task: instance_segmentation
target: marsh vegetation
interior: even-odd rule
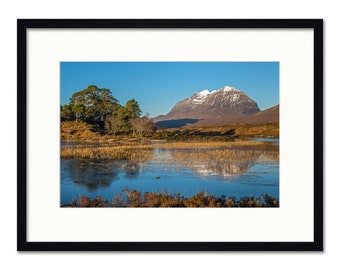
[[[83,196],[73,199],[70,204],[62,205],[64,207],[141,207],[146,208],[155,207],[198,208],[196,207],[203,208],[209,207],[210,208],[222,207],[226,208],[239,207],[279,207],[279,201],[275,198],[265,194],[259,197],[244,197],[240,198],[221,196],[220,197],[212,195],[207,192],[200,192],[189,198],[184,197],[180,193],[172,194],[165,192],[147,192],[143,193],[136,190],[123,189],[122,193],[117,194],[111,201],[106,200],[102,197],[97,196],[93,199]]]

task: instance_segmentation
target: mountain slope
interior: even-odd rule
[[[190,127],[197,126],[205,127],[212,126],[220,126],[232,124],[247,124],[256,125],[270,123],[279,123],[279,105],[276,105],[272,107],[263,111],[258,112],[251,115],[232,116],[228,117],[224,117],[212,119],[204,119],[197,121],[189,126],[192,126]]]

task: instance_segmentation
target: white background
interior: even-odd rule
[[[108,30],[40,30],[34,29],[28,31],[28,94],[27,111],[28,131],[27,135],[28,163],[28,241],[292,241],[313,241],[313,34],[312,30],[220,30]],[[280,61],[280,209],[111,209],[65,209],[59,207],[60,172],[59,155],[59,114],[60,78],[59,71],[60,61],[96,61]],[[87,228],[96,228],[99,223],[101,230],[92,232]],[[99,45],[94,46],[87,40],[96,40]],[[296,140],[296,134],[292,130],[298,130],[300,139]],[[138,46],[133,42],[138,36]],[[159,89],[160,96],[163,89]]]
[[[2,38],[0,54],[1,63],[0,68],[2,81],[1,124],[1,180],[3,181],[1,197],[0,253],[1,269],[47,269],[73,268],[90,269],[108,267],[119,268],[160,269],[189,268],[204,269],[232,267],[242,269],[246,268],[259,269],[287,269],[287,267],[313,269],[336,269],[340,265],[338,257],[339,227],[338,191],[340,186],[338,179],[337,165],[337,151],[339,147],[336,142],[338,131],[336,125],[338,121],[338,79],[339,47],[338,28],[340,24],[340,19],[335,5],[336,1],[296,1],[286,0],[281,2],[260,0],[234,1],[206,1],[127,1],[117,4],[113,1],[41,1],[11,1],[1,6],[1,32]],[[325,157],[325,253],[229,253],[225,252],[189,253],[55,253],[16,253],[16,22],[16,18],[321,18],[325,19]]]

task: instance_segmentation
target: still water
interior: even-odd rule
[[[224,149],[208,148],[204,149],[186,148],[171,149],[167,148],[156,148],[151,150],[151,154],[148,160],[135,162],[124,160],[103,161],[84,159],[61,159],[61,204],[69,204],[73,199],[83,195],[93,198],[97,196],[101,196],[109,200],[126,188],[139,191],[166,192],[174,194],[179,192],[186,197],[190,197],[198,192],[205,191],[217,196],[225,195],[239,198],[245,196],[260,196],[266,193],[279,199],[279,157],[278,150],[274,150]]]

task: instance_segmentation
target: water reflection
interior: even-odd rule
[[[120,193],[125,187],[145,191],[160,191],[165,190],[178,191],[189,197],[200,191],[205,190],[217,195],[225,194],[244,195],[268,193],[278,197],[279,169],[279,148],[270,146],[265,148],[178,148],[156,148],[148,154],[148,159],[141,160],[138,155],[131,151],[131,156],[137,156],[137,160],[104,160],[82,159],[61,159],[61,201],[68,202],[76,196],[84,194],[91,197],[102,196],[112,199],[114,195]]]
[[[278,148],[274,150],[272,149],[267,151],[247,149],[204,149],[201,148],[197,149],[181,149],[173,150],[165,149],[157,152],[158,157],[157,159],[161,166],[165,166],[169,167],[174,166],[178,167],[178,164],[183,167],[191,168],[193,170],[198,174],[205,175],[217,175],[226,177],[231,176],[239,175],[246,172],[256,164],[261,163],[261,164],[270,163],[278,163],[279,159],[279,155]]]
[[[218,162],[210,164],[200,163],[202,164],[197,164],[193,165],[193,168],[195,172],[199,174],[208,176],[209,175],[217,175],[227,177],[229,177],[237,175],[244,173],[249,170],[249,169],[255,165],[255,160],[251,160],[247,162]]]
[[[109,187],[113,181],[117,181],[119,174],[123,173],[124,177],[132,179],[137,178],[142,168],[142,164],[140,163],[128,161],[108,161],[88,160],[66,159],[62,159],[61,166],[62,180],[71,180],[75,184],[80,185],[86,187],[89,191],[93,191],[97,189]]]
[[[137,177],[140,173],[142,169],[144,163],[140,162],[124,161],[126,162],[122,163],[121,167],[124,172],[126,177],[130,179],[132,179],[137,178]]]

